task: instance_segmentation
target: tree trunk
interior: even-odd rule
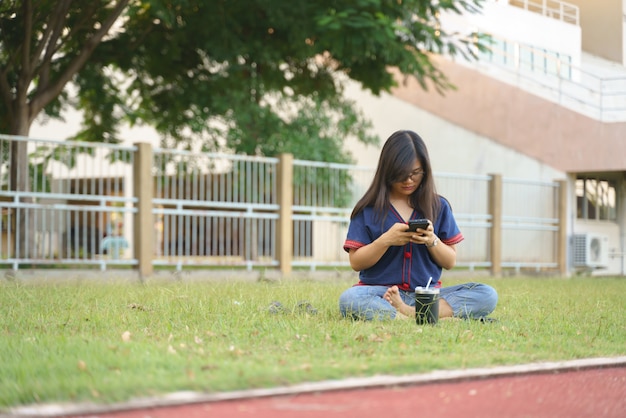
[[[11,141],[10,158],[10,187],[11,191],[26,193],[31,191],[29,175],[28,141]],[[15,228],[14,234],[13,259],[22,259],[31,257],[31,249],[34,249],[34,215],[32,210],[21,208],[14,210]],[[30,129],[30,124],[27,112],[23,111],[17,111],[15,115],[12,128],[12,133],[18,136],[27,137]],[[18,200],[22,203],[32,203],[33,199],[30,197],[21,196]]]

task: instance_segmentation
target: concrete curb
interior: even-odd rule
[[[415,375],[395,376],[382,375],[364,378],[354,378],[298,384],[291,386],[217,393],[183,392],[174,392],[163,396],[137,399],[126,402],[106,405],[89,403],[75,404],[46,404],[17,407],[6,410],[7,414],[0,415],[0,417],[54,417],[118,412],[122,411],[183,405],[291,395],[306,393],[315,393],[375,388],[429,384],[532,374],[553,373],[599,368],[626,367],[626,355],[621,357],[595,358],[556,362],[546,362],[507,366],[458,370],[444,370]]]

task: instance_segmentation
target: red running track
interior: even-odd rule
[[[596,369],[496,377],[454,382],[432,383],[390,388],[377,388],[358,390],[344,390],[283,396],[202,403],[86,415],[90,418],[163,418],[182,417],[189,418],[212,417],[312,418],[352,417],[365,418],[400,418],[404,417],[453,418],[587,418],[626,418],[626,367],[609,367]]]

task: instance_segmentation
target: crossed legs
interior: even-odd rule
[[[385,293],[383,297],[386,300],[397,310],[398,314],[395,318],[401,319],[410,318],[414,318],[416,312],[414,306],[407,305],[400,296],[398,287],[394,285],[389,288]],[[453,317],[453,311],[450,305],[443,298],[439,298],[439,319]]]
[[[397,286],[390,286],[363,285],[350,287],[343,292],[339,299],[339,306],[341,314],[345,317],[350,317],[354,319],[371,320],[378,320],[391,319],[396,317],[415,318],[415,309],[411,301],[412,293],[399,290]],[[453,317],[464,319],[473,318],[477,319],[486,317],[495,309],[498,299],[497,292],[490,286],[483,284],[469,282],[440,288],[439,311],[439,318],[443,319]]]

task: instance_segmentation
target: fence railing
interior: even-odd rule
[[[224,265],[244,265],[250,268],[256,265],[277,266],[275,241],[278,213],[276,175],[277,158],[268,158],[223,154],[197,153],[186,151],[155,149],[154,154],[154,181],[153,213],[155,221],[155,265],[175,265],[179,267],[183,264]]]
[[[135,211],[136,200],[124,183],[132,171],[135,148],[103,144],[77,143],[0,136],[0,229],[1,233],[0,246],[1,262],[16,269],[21,265],[37,265],[50,264],[97,265],[135,264],[134,260],[122,256],[130,245],[126,239],[132,232],[128,227]],[[20,142],[28,144],[28,162],[11,162],[11,151]],[[11,186],[20,173],[27,175],[26,187],[21,190],[12,190]],[[11,169],[11,163],[21,166],[28,164],[23,170]]]
[[[603,122],[626,122],[626,76],[622,74],[606,75],[599,75],[584,66],[572,64],[570,56],[498,37],[492,36],[490,49],[486,52],[477,52],[480,59],[476,62],[466,62],[466,64],[483,71],[487,71],[492,76],[501,79],[574,111]]]
[[[557,0],[508,0],[509,4],[520,8],[568,23],[580,26],[580,17],[579,7],[573,4]]]
[[[62,142],[0,135],[0,265],[14,269],[42,266],[73,266],[105,269],[132,265],[142,274],[150,274],[154,268],[207,268],[224,266],[246,268],[278,268],[287,274],[293,267],[310,269],[348,267],[348,258],[342,248],[353,206],[369,186],[374,169],[370,167],[296,160],[287,155],[275,158],[158,149],[146,144],[130,146],[75,142]],[[450,173],[436,173],[438,191],[450,201],[466,241],[458,246],[458,266],[471,269],[484,268],[498,273],[501,268],[565,269],[564,244],[563,184],[504,179],[500,175],[472,176]],[[27,143],[28,161],[11,161],[12,149]],[[13,177],[18,172],[28,176],[24,190],[15,190]],[[11,164],[19,164],[23,170],[10,170]]]

